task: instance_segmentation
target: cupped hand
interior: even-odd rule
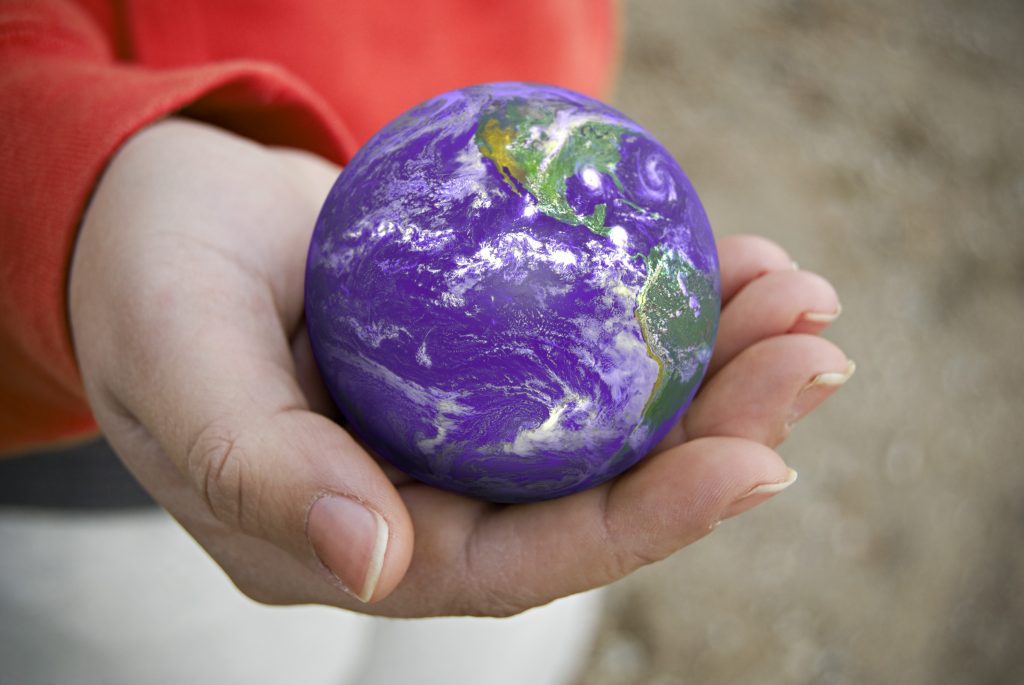
[[[706,382],[682,420],[647,459],[611,483],[565,498],[527,505],[493,505],[416,483],[378,461],[336,422],[312,360],[302,318],[305,253],[319,207],[339,169],[307,153],[267,148],[201,123],[168,119],[144,130],[123,145],[100,181],[83,221],[70,275],[70,314],[76,351],[91,407],[110,443],[145,487],[211,555],[242,591],[258,601],[279,604],[315,602],[389,616],[506,615],[612,582],[701,538],[718,522],[766,500],[796,477],[773,450],[796,420],[814,408],[853,372],[843,352],[817,335],[838,312],[837,296],[826,280],[795,268],[784,251],[763,239],[736,236],[719,241],[724,301],[719,337]]]

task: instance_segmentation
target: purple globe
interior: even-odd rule
[[[527,502],[568,495],[611,479],[641,459],[664,435],[692,400],[711,356],[719,318],[720,290],[716,249],[708,221],[692,185],[666,150],[644,129],[605,104],[556,87],[499,82],[449,92],[411,109],[374,135],[339,176],[319,215],[307,263],[306,313],[314,354],[328,389],[352,427],[375,452],[415,478],[435,486],[498,502]]]

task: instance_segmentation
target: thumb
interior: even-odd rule
[[[134,470],[156,473],[146,486],[235,579],[249,573],[281,593],[304,599],[319,592],[301,592],[310,570],[339,583],[363,602],[388,596],[405,574],[412,555],[413,529],[406,506],[378,464],[340,427],[311,411],[298,383],[286,332],[297,328],[301,305],[303,255],[319,202],[316,196],[334,172],[322,168],[313,179],[281,164],[281,156],[213,128],[186,122],[168,122],[150,127],[123,146],[98,184],[79,233],[69,284],[72,327],[84,381],[94,406],[130,422],[111,441],[148,447],[125,457]],[[275,575],[264,552],[294,573],[295,577]],[[306,568],[300,569],[260,540],[286,551]],[[197,533],[201,528],[216,532],[216,540]],[[146,458],[166,456],[171,464]]]
[[[193,122],[168,122],[147,128],[124,145],[97,186],[80,230],[70,280],[72,325],[83,378],[96,413],[114,443],[134,446],[124,457],[133,471],[151,474],[144,483],[238,583],[241,576],[254,576],[267,595],[303,601],[324,592],[303,586],[317,577],[340,584],[361,601],[380,600],[393,590],[409,567],[413,548],[413,528],[409,513],[379,465],[341,427],[311,412],[298,383],[286,331],[296,330],[301,304],[303,254],[318,204],[316,196],[333,172],[324,169],[312,180],[258,145]]]
[[[109,395],[160,447],[192,491],[187,505],[170,510],[179,520],[205,514],[224,530],[269,541],[364,602],[383,599],[399,584],[409,565],[413,546],[413,525],[402,499],[377,462],[347,432],[327,418],[311,411],[296,379],[295,365],[270,289],[242,271],[217,261],[221,257],[198,250],[190,256],[195,278],[179,278],[161,285],[161,279],[149,279],[113,308],[103,297],[89,297],[79,308],[82,368],[100,369],[101,395]],[[237,554],[237,549],[221,550],[206,548],[227,570],[226,555]],[[148,483],[158,500],[171,482]],[[106,314],[92,317],[85,307],[102,308]],[[218,274],[213,284],[202,275]]]
[[[413,531],[410,518],[400,497],[375,461],[343,430],[324,417],[296,405],[251,405],[209,420],[181,433],[188,444],[175,450],[175,459],[209,511],[218,521],[245,534],[269,540],[335,581],[364,603],[386,597],[404,576],[412,554]],[[168,435],[166,439],[176,443],[179,439]]]

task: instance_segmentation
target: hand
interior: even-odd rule
[[[102,178],[82,224],[70,278],[71,323],[82,375],[94,413],[110,442],[139,480],[212,556],[242,591],[258,601],[279,604],[315,602],[390,616],[461,614],[507,615],[613,581],[698,539],[719,521],[764,501],[792,477],[774,450],[798,416],[811,410],[846,377],[847,359],[839,349],[815,335],[838,309],[836,295],[824,279],[794,269],[784,251],[768,242],[746,236],[720,241],[725,307],[709,377],[681,424],[638,466],[606,485],[555,501],[509,507],[485,503],[418,484],[378,461],[328,416],[333,412],[313,365],[302,317],[305,254],[320,205],[339,170],[321,159],[296,151],[269,149],[200,123],[170,120],[150,127],[125,143]]]

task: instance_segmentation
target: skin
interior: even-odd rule
[[[710,375],[684,419],[640,465],[609,484],[569,497],[530,505],[497,506],[420,485],[378,461],[339,425],[313,363],[302,318],[304,259],[317,211],[340,169],[317,157],[294,150],[267,148],[205,124],[171,119],[152,125],[128,141],[110,163],[84,217],[70,273],[70,315],[77,356],[91,406],[108,440],[140,481],[224,569],[241,591],[257,601],[274,604],[320,603],[386,616],[510,615],[573,593],[602,586],[669,555],[708,534],[719,521],[755,506],[772,495],[754,488],[787,480],[787,467],[774,450],[797,420],[836,388],[811,382],[822,373],[841,373],[848,367],[845,353],[818,335],[838,308],[837,294],[823,278],[797,269],[783,249],[759,237],[739,236],[720,240],[724,308]],[[368,604],[343,590],[314,552],[305,532],[310,505],[324,491],[347,495],[369,506],[388,522],[390,536],[381,575]],[[360,553],[338,547],[334,555]]]

